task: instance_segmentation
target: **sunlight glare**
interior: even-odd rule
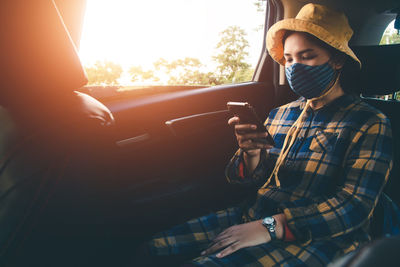
[[[255,32],[254,28],[258,25],[263,24],[263,14],[256,11],[253,1],[233,0],[173,0],[169,1],[159,0],[148,1],[130,0],[88,0],[81,43],[80,56],[84,65],[92,64],[97,60],[109,60],[120,64],[125,68],[133,65],[147,68],[160,58],[171,60],[187,57],[197,57],[205,64],[209,64],[219,38],[219,33],[231,25],[238,25],[246,30],[248,40],[251,45],[250,51],[250,61],[256,61],[259,56],[262,44],[262,31]]]

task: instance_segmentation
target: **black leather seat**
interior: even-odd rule
[[[347,87],[353,88],[362,94],[364,101],[375,107],[384,113],[389,118],[392,127],[393,143],[393,167],[386,185],[383,191],[398,205],[400,205],[400,142],[399,138],[400,134],[400,101],[396,100],[384,100],[376,97],[395,93],[400,90],[400,61],[396,59],[400,58],[400,45],[388,45],[384,46],[357,46],[352,48],[362,62],[362,70],[351,70],[344,73],[343,82]],[[372,234],[374,238],[378,238],[382,237],[382,233],[384,217],[382,204],[380,200],[376,208],[375,207],[371,228]]]
[[[360,59],[363,65],[361,71],[347,72],[344,81],[347,85],[357,89],[361,92],[366,102],[380,110],[389,118],[392,126],[394,156],[393,161],[394,164],[384,191],[389,197],[399,205],[400,203],[400,144],[400,101],[394,100],[384,100],[374,97],[383,95],[392,94],[400,90],[400,49],[400,45],[389,45],[385,46],[368,46],[352,47],[356,54]],[[383,237],[382,232],[383,220],[384,216],[383,211],[383,207],[378,203],[373,215],[371,228],[374,241],[358,250],[348,254],[328,266],[333,267],[338,267],[349,266],[353,267],[364,266],[398,266],[399,262],[400,236],[388,237]]]
[[[354,51],[360,59],[363,65],[358,77],[354,77],[360,88],[365,101],[380,110],[390,119],[392,130],[394,146],[394,153],[393,168],[386,186],[384,190],[389,197],[399,205],[400,203],[400,139],[400,101],[396,100],[386,100],[378,99],[372,96],[379,95],[385,95],[394,93],[400,91],[400,60],[400,44],[398,45],[372,46],[365,46],[353,47]]]
[[[328,265],[328,267],[373,267],[380,266],[391,267],[395,267],[399,266],[399,265],[400,236],[385,238],[376,240],[358,250],[348,254],[334,262]]]

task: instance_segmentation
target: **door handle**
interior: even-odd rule
[[[175,136],[180,136],[185,135],[199,131],[199,129],[205,130],[205,129],[219,125],[227,124],[227,121],[231,115],[228,110],[221,110],[187,116],[166,121],[165,124],[169,129],[171,133]]]

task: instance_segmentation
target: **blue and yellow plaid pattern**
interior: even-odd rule
[[[298,239],[294,242],[274,241],[270,243],[242,249],[222,259],[218,259],[213,255],[196,258],[193,263],[199,266],[324,266],[335,258],[355,249],[361,244],[370,240],[369,233],[369,222],[379,196],[387,180],[392,164],[392,141],[390,123],[382,113],[365,103],[358,96],[344,95],[318,110],[308,110],[299,134],[279,172],[281,186],[277,187],[273,182],[263,189],[259,189],[256,198],[248,201],[245,207],[225,210],[196,219],[159,234],[149,243],[153,253],[158,255],[186,253],[203,250],[213,237],[231,225],[259,219],[271,215],[283,212],[286,216],[289,227]],[[258,187],[264,184],[272,171],[288,130],[300,114],[305,105],[305,98],[298,100],[271,111],[266,121],[266,126],[277,144],[274,148],[262,152],[260,162],[254,172],[243,177],[240,176],[238,167],[242,160],[242,151],[238,151],[231,160],[226,169],[228,181]],[[234,218],[229,224],[227,218]]]
[[[251,247],[244,248],[234,253],[223,258],[217,258],[216,254],[205,256],[199,256],[201,251],[205,249],[216,236],[225,229],[233,225],[243,223],[243,212],[241,208],[236,207],[223,210],[199,218],[193,219],[183,224],[175,226],[168,230],[155,235],[152,240],[148,243],[151,255],[176,255],[181,254],[194,255],[194,259],[191,260],[191,265],[196,266],[218,267],[223,266],[236,267],[243,266],[325,266],[342,248],[336,244],[335,240],[329,241],[317,241],[312,243],[312,245],[304,246],[295,242],[290,243],[277,240],[273,242]]]

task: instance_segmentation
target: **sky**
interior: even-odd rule
[[[152,67],[152,63],[162,57],[170,61],[181,58],[190,57],[198,58],[202,63],[211,65],[211,57],[216,54],[215,48],[220,38],[219,33],[229,26],[238,25],[247,32],[247,39],[250,45],[248,62],[254,66],[257,62],[261,52],[263,37],[263,30],[256,30],[258,26],[263,25],[265,15],[261,12],[257,12],[257,8],[254,4],[255,0],[123,0],[88,0],[87,5],[79,53],[83,64],[88,66],[98,60],[110,60],[120,64],[126,69],[130,66],[141,66],[146,69]]]

